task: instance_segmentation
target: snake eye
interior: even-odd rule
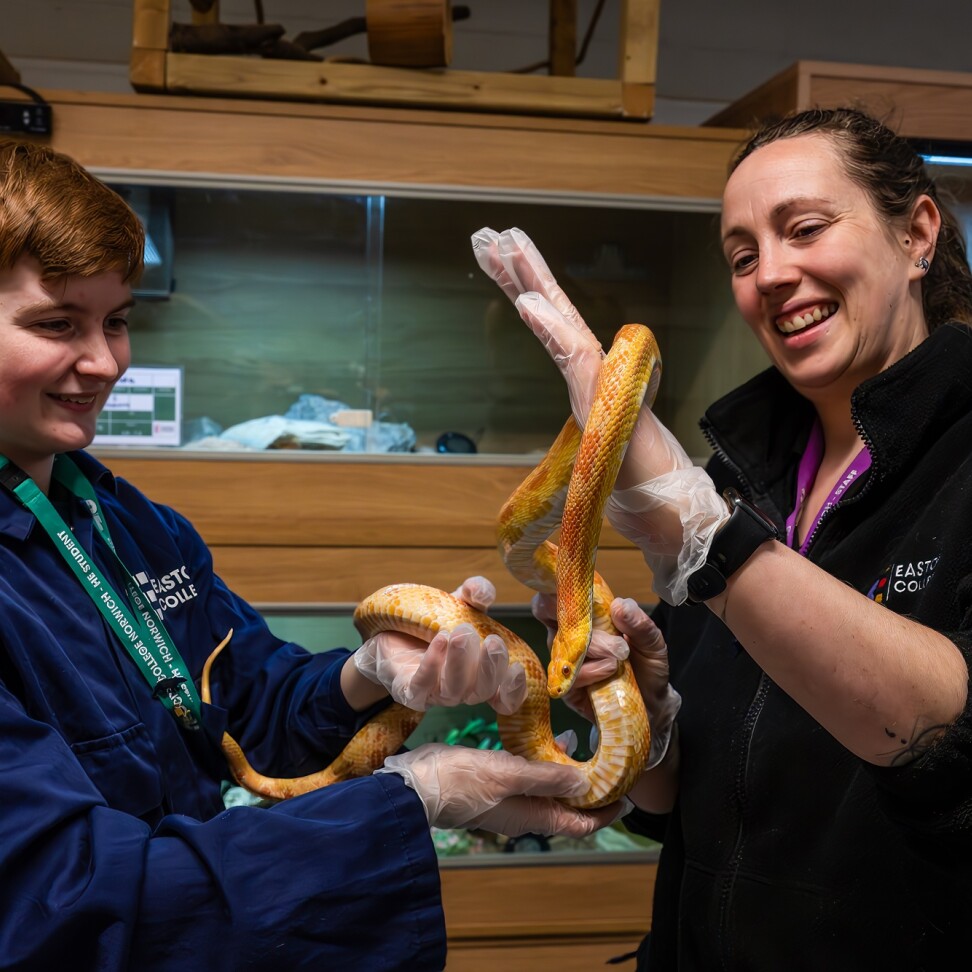
[[[564,665],[562,669],[562,674],[566,677],[571,674],[571,667],[568,665]]]

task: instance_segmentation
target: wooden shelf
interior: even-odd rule
[[[614,861],[606,853],[603,862],[578,864],[556,862],[523,866],[444,866],[440,869],[449,938],[448,972],[494,972],[499,968],[515,972],[556,969],[560,972],[583,972],[602,967],[611,958],[634,951],[648,929],[657,863],[649,853],[639,860]]]
[[[972,140],[972,73],[950,72],[800,60],[707,120],[706,125],[749,128],[763,119],[813,107],[859,107],[890,123],[895,130],[906,137],[951,141]]]
[[[330,459],[317,462],[259,461],[226,458],[200,459],[162,453],[158,458],[130,458],[115,450],[104,458],[115,474],[132,482],[155,500],[177,509],[195,525],[213,552],[216,570],[238,594],[257,604],[354,604],[387,583],[409,580],[452,590],[467,576],[483,573],[497,584],[497,606],[526,609],[533,593],[510,576],[498,555],[495,538],[495,514],[528,470],[527,466],[497,463],[469,465],[411,464],[406,457],[385,463]],[[639,551],[604,523],[598,567],[618,594],[645,593],[650,589],[650,575]]]
[[[728,161],[745,133],[731,129],[629,125],[621,122],[444,112],[141,94],[121,95],[43,90],[53,109],[54,129],[50,144],[95,170],[176,173],[186,177],[254,178],[265,180],[312,180],[318,183],[429,188],[434,192],[462,191],[613,196],[629,199],[718,200],[724,185]]]

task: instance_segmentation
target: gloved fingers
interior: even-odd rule
[[[665,757],[671,737],[675,718],[681,707],[681,695],[670,685],[668,649],[661,631],[632,598],[615,598],[611,605],[612,620],[627,639],[631,650],[630,661],[646,707],[651,727],[651,745],[646,770],[654,768]]]
[[[555,594],[548,594],[538,593],[533,595],[530,605],[533,616],[545,626],[547,638],[547,647],[550,648],[557,631],[557,599]]]
[[[486,613],[495,600],[496,594],[495,585],[487,578],[479,575],[475,575],[464,580],[458,589],[452,592],[452,595],[475,609]]]
[[[616,627],[626,638],[632,652],[646,658],[662,655],[667,660],[667,646],[662,632],[634,599],[616,597],[610,607],[611,618]]]
[[[521,317],[541,343],[566,380],[574,418],[583,427],[595,396],[598,376],[603,355],[599,342],[587,328],[579,330],[540,293],[526,292],[517,298],[515,305]]]
[[[427,743],[409,752],[388,756],[379,771],[399,774],[421,799],[431,825],[443,827],[467,826],[485,812],[511,796],[569,797],[585,793],[589,785],[582,773],[571,766],[547,762],[532,762],[505,751],[483,750],[433,743]]]
[[[631,808],[629,801],[619,801],[606,807],[593,810],[580,810],[566,806],[554,800],[535,797],[519,796],[509,798],[471,822],[469,826],[515,837],[527,833],[583,838],[612,823]]]
[[[440,682],[440,674],[447,660],[450,648],[449,632],[440,631],[430,640],[414,670],[401,670],[397,676],[392,691],[393,697],[402,704],[418,711],[423,711],[436,702],[432,695],[438,691]]]
[[[519,285],[520,293],[533,290],[547,299],[574,329],[590,334],[585,322],[558,283],[538,249],[528,235],[521,230],[514,227],[499,233],[498,244],[499,256],[510,278]]]
[[[616,657],[606,657],[584,661],[576,677],[573,687],[581,690],[597,684],[617,674],[620,662]]]
[[[597,660],[610,659],[616,662],[629,658],[629,646],[624,637],[600,630],[594,630],[591,639],[585,659],[590,660]]]
[[[599,630],[595,630],[583,662],[575,679],[574,687],[580,689],[596,684],[616,674],[620,662],[629,656],[629,646],[623,637]]]
[[[354,653],[353,660],[358,671],[374,683],[382,685],[387,691],[392,692],[397,683],[407,682],[419,664],[427,648],[426,643],[420,639],[395,631],[381,631],[363,643]]]
[[[494,750],[491,755],[501,754],[510,756],[519,762],[515,764],[495,765],[486,768],[487,773],[492,773],[498,790],[505,789],[504,797],[517,795],[534,796],[566,797],[580,795],[587,791],[589,784],[581,772],[572,766],[544,761],[530,761]]]
[[[517,673],[511,673],[508,649],[502,638],[496,634],[489,634],[480,642],[478,666],[475,671],[475,684],[469,686],[463,699],[468,704],[485,702],[497,697],[501,700],[514,689],[519,692]],[[514,696],[517,706],[523,700]],[[523,677],[523,689],[527,688]]]
[[[490,279],[497,283],[511,302],[515,301],[521,291],[516,281],[511,279],[500,257],[498,244],[500,234],[488,227],[484,227],[472,235],[471,240],[475,259],[480,267]]]
[[[554,737],[554,744],[567,756],[571,758],[576,751],[578,743],[578,739],[576,731],[572,729],[568,729]]]
[[[528,693],[528,688],[525,669],[519,661],[510,664],[505,677],[489,702],[493,709],[498,713],[504,715],[511,715],[521,707],[525,700]]]
[[[446,642],[441,652],[436,651],[430,659],[428,651],[415,675],[435,679],[437,684],[429,699],[434,704],[449,706],[464,702],[473,704],[484,701],[491,696],[508,669],[508,655],[502,641],[495,636],[487,647],[471,624],[461,624],[446,635]]]

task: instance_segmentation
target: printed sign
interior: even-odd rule
[[[118,381],[98,420],[93,445],[154,446],[179,446],[181,442],[182,389],[182,369],[177,367],[130,367]]]

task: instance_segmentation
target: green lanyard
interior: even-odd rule
[[[160,699],[185,729],[195,731],[201,728],[201,703],[187,667],[166,630],[158,613],[150,603],[117,554],[93,486],[66,455],[55,456],[53,477],[72,493],[83,500],[91,511],[95,528],[115,557],[125,579],[127,602],[122,600],[94,566],[92,561],[48,498],[26,474],[4,457],[0,455],[0,483],[13,493],[33,514],[51,538],[56,548],[71,568],[153,690],[153,696]]]

